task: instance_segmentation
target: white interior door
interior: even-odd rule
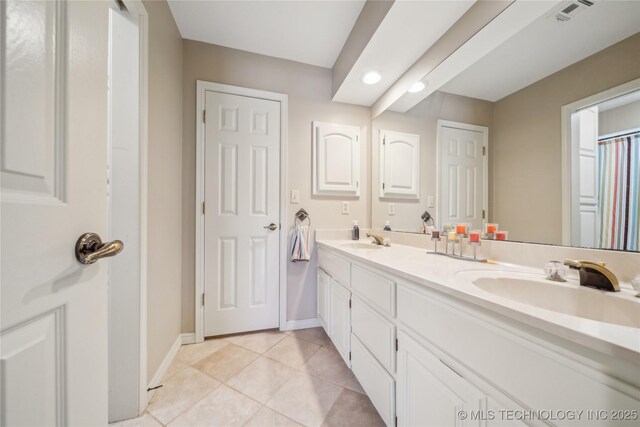
[[[74,256],[75,242],[82,233],[95,232],[107,237],[107,68],[108,2],[20,1],[0,1],[3,59],[1,72],[2,128],[1,314],[0,387],[2,391],[0,424],[8,426],[103,425],[107,424],[107,261],[103,260],[91,265],[81,265]]]
[[[598,129],[598,106],[576,112],[572,117],[573,129],[578,139],[574,147],[573,157],[575,161],[574,181],[572,198],[574,210],[572,214],[572,244],[581,247],[595,247],[597,236],[598,213],[597,178],[597,151]]]
[[[471,224],[471,229],[481,229],[484,222],[483,215],[486,211],[486,173],[484,141],[484,133],[477,131],[446,126],[442,126],[440,131],[439,188],[440,202],[438,224],[439,228],[446,224],[467,223]]]
[[[206,113],[205,134],[205,238],[204,271],[205,283],[204,334],[209,336],[278,327],[279,308],[279,217],[280,159],[280,102],[208,91],[205,96]]]

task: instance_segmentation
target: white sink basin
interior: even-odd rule
[[[371,243],[367,242],[353,241],[355,242],[350,242],[342,244],[343,247],[353,249],[378,250],[384,248],[384,246],[378,245]]]
[[[640,328],[640,300],[629,296],[579,286],[576,282],[559,283],[546,280],[542,274],[527,273],[502,270],[468,270],[456,273],[458,279],[470,282],[478,288],[497,296],[521,303],[561,313],[592,320],[624,326]]]

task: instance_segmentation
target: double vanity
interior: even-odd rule
[[[318,317],[337,349],[354,373],[387,425],[411,426],[430,425],[638,425],[640,421],[640,301],[628,286],[620,292],[612,293],[580,287],[575,276],[563,284],[546,280],[540,269],[497,262],[482,264],[432,255],[424,248],[397,244],[387,247],[375,245],[366,240],[352,241],[318,237]]]

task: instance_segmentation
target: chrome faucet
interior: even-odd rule
[[[366,232],[366,237],[369,237],[374,239],[376,245],[380,245],[380,246],[384,245],[384,237],[380,235],[368,232],[367,234]]]
[[[616,292],[620,291],[619,281],[613,272],[607,268],[605,262],[597,263],[588,261],[574,260],[565,260],[563,263],[571,268],[579,271],[580,285],[594,288],[611,292]]]

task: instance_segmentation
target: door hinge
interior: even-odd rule
[[[385,184],[383,181],[382,186],[383,191],[385,188]]]
[[[201,301],[203,307],[205,304],[205,295],[203,292],[201,296]]]
[[[206,123],[206,110],[203,110],[203,123]]]
[[[485,219],[486,213],[484,209],[482,211],[482,219]]]
[[[205,206],[205,202],[203,200],[202,205],[202,215],[204,215],[206,210]]]
[[[356,141],[359,141],[359,135],[356,135]]]
[[[484,145],[482,148],[482,153],[484,157],[486,154],[486,148]]]
[[[349,361],[350,360],[352,359],[351,352],[351,350],[348,354]]]
[[[386,143],[386,137],[387,136],[383,137],[383,145],[387,144]]]
[[[396,415],[395,420],[395,427],[399,426],[398,425],[398,418]]]
[[[349,308],[352,308],[352,301],[350,298],[349,303]]]
[[[395,341],[395,350],[398,351],[399,347],[399,343],[397,338]]]

